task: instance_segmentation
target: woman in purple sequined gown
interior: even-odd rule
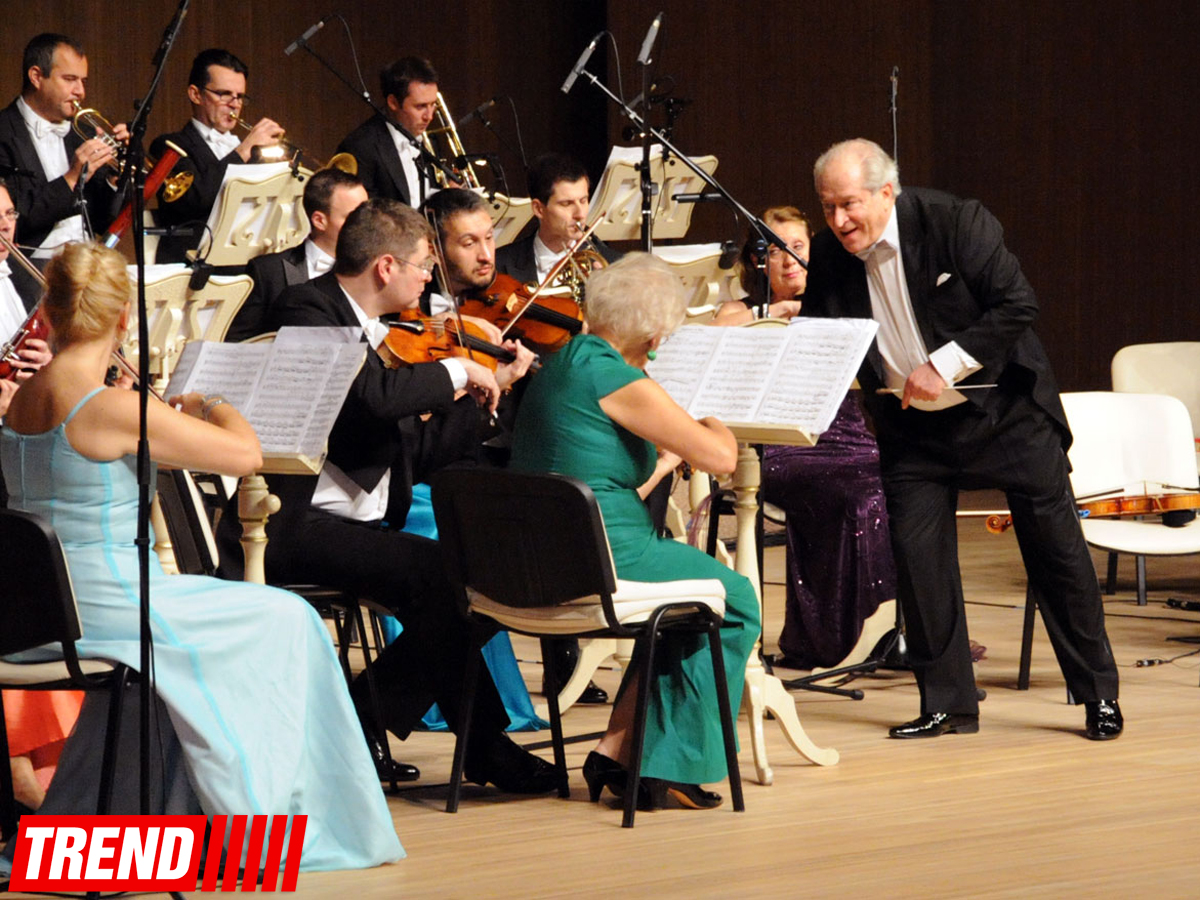
[[[762,471],[763,498],[787,513],[787,572],[785,625],[779,639],[782,661],[794,668],[830,667],[844,659],[857,641],[864,621],[886,600],[895,597],[895,575],[876,442],[868,430],[853,391],[843,401],[836,418],[815,447],[765,446]],[[790,318],[798,313],[806,281],[805,269],[775,247],[768,254],[767,269],[771,298],[765,302],[751,242],[742,251],[742,282],[749,295],[745,300],[723,304],[713,324],[738,325],[763,317]],[[801,257],[807,259],[811,230],[804,214],[793,207],[773,207],[762,218]]]

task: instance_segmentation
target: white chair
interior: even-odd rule
[[[1068,455],[1073,468],[1071,480],[1078,503],[1096,495],[1110,497],[1185,493],[1198,490],[1192,422],[1184,403],[1173,396],[1108,392],[1063,393],[1062,399],[1075,440]],[[1144,518],[1082,518],[1083,534],[1090,545],[1116,554],[1125,553],[1136,556],[1138,605],[1146,605],[1145,557],[1200,554],[1200,519],[1181,527],[1166,526],[1156,515]],[[1110,565],[1110,585],[1114,567]]]
[[[1197,452],[1197,464],[1200,469],[1200,341],[1171,342],[1129,345],[1120,349],[1114,356],[1111,365],[1113,390],[1121,392],[1165,394],[1179,399],[1185,404],[1191,417]]]

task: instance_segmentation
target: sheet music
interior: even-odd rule
[[[181,354],[170,379],[166,396],[197,392],[207,395],[221,394],[244,415],[258,382],[262,367],[271,350],[271,344],[227,344],[208,341],[194,341],[187,344]]]
[[[813,436],[828,429],[879,326],[871,319],[798,319],[786,328],[716,328],[709,326],[686,326],[678,330],[658,351],[658,358],[647,366],[647,371],[682,406],[698,419],[709,414],[728,422],[796,427]]]
[[[366,357],[367,345],[356,340],[340,345],[333,360],[326,363],[326,377],[323,390],[315,397],[309,412],[309,423],[300,444],[300,453],[315,459],[324,455],[327,438],[333,427],[346,396]]]

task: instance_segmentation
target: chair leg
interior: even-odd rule
[[[559,777],[558,796],[566,800],[570,796],[569,777],[566,765],[565,750],[558,693],[560,689],[558,668],[552,646],[552,639],[543,637],[541,641],[546,697],[549,715],[554,761]]]
[[[1146,559],[1145,555],[1137,555],[1135,558],[1136,564],[1137,586],[1137,606],[1147,606]]]
[[[480,662],[480,653],[474,652],[468,654],[463,684],[463,690],[460,705],[460,718],[454,753],[450,783],[450,789],[446,809],[447,813],[456,813],[458,808],[464,764],[468,748],[471,726],[475,690]]]
[[[1110,596],[1115,594],[1118,570],[1118,553],[1110,551],[1108,555],[1107,568],[1107,576],[1106,580],[1105,593]]]
[[[1028,690],[1030,677],[1032,645],[1035,613],[1037,606],[1036,594],[1031,583],[1027,587],[1022,636],[1018,681],[1018,690]]]
[[[11,766],[9,762],[9,746],[7,738],[2,696],[0,696],[0,841],[7,841],[16,835],[18,823]]]
[[[110,811],[116,764],[119,748],[124,695],[128,682],[130,670],[126,666],[118,665],[113,671],[113,686],[111,691],[104,751],[103,753],[96,814],[105,815]],[[142,690],[150,690],[144,681],[142,681]]]
[[[641,781],[640,771],[645,734],[645,727],[657,641],[662,616],[666,610],[660,608],[650,618],[640,639],[635,643],[634,656],[630,663],[639,676],[628,773],[624,803],[622,827],[633,828]]]
[[[361,605],[354,603],[352,625],[357,629],[360,639],[360,645],[364,663],[364,672],[367,682],[369,699],[375,732],[383,751],[384,760],[393,776],[388,782],[392,793],[399,790],[394,774],[394,767],[387,735],[387,730],[384,724],[372,663],[368,638],[362,614]],[[376,622],[372,620],[377,651],[381,646],[381,635]]]
[[[736,736],[730,701],[727,688],[728,684],[720,638],[719,623],[714,616],[709,623],[708,634],[714,677],[726,755],[727,771],[734,811],[743,812],[745,807],[736,746]]]

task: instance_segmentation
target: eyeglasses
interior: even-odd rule
[[[807,245],[806,242],[798,241],[790,245],[790,249],[803,259],[805,250]],[[768,250],[768,257],[772,259],[777,259],[783,254],[779,247],[772,245]]]
[[[16,209],[11,209],[0,214],[0,220],[6,220],[15,223],[18,219],[20,214]]]
[[[249,96],[244,93],[238,93],[226,90],[217,91],[207,87],[202,88],[217,99],[220,103],[240,103],[244,104],[248,102]]]
[[[419,269],[426,275],[431,275],[436,265],[436,261],[433,257],[428,258],[420,263],[414,263],[398,257],[395,257],[397,261],[411,267]]]

